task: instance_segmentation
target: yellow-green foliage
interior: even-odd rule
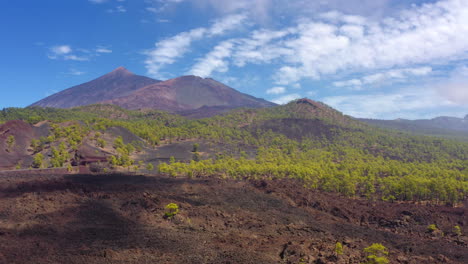
[[[364,249],[364,251],[367,255],[367,264],[386,264],[390,263],[387,257],[389,253],[385,246],[379,243],[375,243],[370,246]]]
[[[454,226],[453,230],[454,234],[458,235],[456,236],[460,236],[462,235],[462,231],[460,227],[461,226],[455,225],[457,226]]]
[[[11,151],[15,144],[16,140],[14,136],[13,135],[9,135],[11,136],[8,136],[6,140],[8,151]]]
[[[438,229],[437,225],[433,224],[429,224],[431,225],[428,225],[427,230],[430,232],[435,232],[437,229],[438,231]]]
[[[343,253],[343,247],[342,243],[338,242],[335,245],[335,253],[338,255],[342,255]]]
[[[155,166],[151,163],[148,163],[146,166],[146,170],[151,171],[153,171],[154,167]]]
[[[166,205],[165,210],[165,214],[163,215],[167,218],[172,218],[179,213],[179,207],[178,205],[174,203],[169,203],[171,204]]]
[[[159,166],[160,171],[173,176],[186,176],[190,177],[211,176],[238,178],[293,178],[302,180],[307,187],[345,195],[392,201],[422,201],[455,204],[468,197],[468,143],[383,130],[360,123],[324,107],[324,114],[309,114],[301,110],[301,106],[292,103],[287,105],[262,109],[241,109],[232,111],[222,116],[193,120],[159,111],[131,111],[109,106],[92,106],[70,109],[34,108],[11,108],[0,111],[0,121],[20,119],[33,123],[43,120],[51,120],[52,135],[30,143],[35,153],[60,139],[68,144],[72,149],[76,149],[90,131],[101,132],[111,127],[124,127],[153,146],[161,143],[174,142],[187,139],[223,146],[227,150],[215,159],[181,163],[171,157],[169,164]],[[113,164],[130,168],[133,163],[129,157],[140,145],[125,144],[121,138],[113,142],[117,153]],[[66,127],[53,124],[65,121],[82,121]],[[194,157],[195,161],[211,155],[210,154]]]
[[[43,160],[44,158],[43,154],[39,153],[35,155],[33,159],[33,165],[31,165],[35,168],[42,168],[43,164]]]

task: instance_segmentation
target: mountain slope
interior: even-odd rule
[[[195,76],[184,76],[158,83],[156,83],[140,89],[128,95],[110,100],[103,101],[103,103],[115,104],[128,109],[142,109],[146,108],[170,111],[176,111],[193,110],[205,106],[211,107],[214,106],[220,106],[228,108],[248,107],[255,108],[274,106],[275,104],[237,91],[234,89],[212,79],[208,78],[202,78]]]
[[[208,116],[218,113],[220,107],[224,110],[242,107],[257,108],[274,106],[275,104],[240,92],[212,79],[193,76],[183,76],[162,82],[147,77],[135,75],[124,68],[120,67],[115,70],[101,77],[86,83],[75,86],[50,96],[31,105],[32,106],[60,108],[69,108],[94,104],[113,104],[128,109],[154,109],[175,112],[184,111],[184,115],[192,115],[191,112],[203,107],[215,107],[213,113]],[[193,115],[200,116],[199,112]]]
[[[388,120],[366,119],[359,119],[360,121],[383,128],[387,128],[410,132],[420,134],[441,136],[453,138],[457,138],[461,139],[468,140],[468,114],[465,118],[449,117],[438,117],[431,119],[409,120],[404,119]]]
[[[133,74],[123,67],[119,67],[113,71],[103,76],[89,82],[75,86],[50,96],[30,105],[33,106],[63,108],[69,108],[97,103],[104,100],[111,100],[118,97],[125,96],[143,87],[160,82],[160,81],[146,77]]]

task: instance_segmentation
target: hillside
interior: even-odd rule
[[[183,76],[177,78],[151,85],[138,90],[129,95],[120,97],[112,100],[103,101],[103,103],[115,104],[127,109],[156,109],[170,111],[194,110],[204,106],[209,107],[215,106],[228,108],[251,107],[253,108],[274,106],[275,104],[239,92],[227,86],[212,79],[193,76]]]
[[[94,104],[113,104],[128,109],[153,109],[174,112],[183,111],[184,115],[191,116],[200,116],[200,108],[207,107],[213,110],[207,112],[202,116],[210,116],[221,112],[225,109],[229,109],[245,107],[253,108],[270,107],[276,104],[239,92],[234,89],[212,79],[193,76],[183,76],[162,82],[146,77],[136,75],[121,67],[97,79],[65,90],[50,96],[31,105],[33,107],[69,108]]]
[[[367,119],[358,119],[361,121],[366,123],[384,128],[394,129],[413,133],[445,137],[465,140],[468,141],[468,114],[465,118],[449,117],[438,117],[431,119],[410,120],[404,119],[389,120]]]
[[[94,105],[71,109],[36,108],[16,109],[6,109],[0,112],[0,122],[18,119],[33,123],[48,119],[51,127],[49,134],[32,140],[28,159],[21,160],[21,164],[9,163],[9,168],[50,167],[63,167],[81,165],[99,161],[106,170],[145,170],[150,163],[161,173],[173,176],[251,178],[300,178],[310,188],[352,196],[389,200],[423,200],[438,203],[442,201],[449,204],[455,204],[465,200],[468,194],[468,143],[423,136],[419,136],[381,129],[362,123],[333,109],[325,104],[307,99],[299,99],[285,105],[258,109],[237,109],[214,117],[199,119],[189,119],[165,112],[152,110],[132,111],[109,105]],[[8,152],[5,156],[16,156],[15,152]],[[411,191],[405,190],[408,185],[413,186]],[[40,164],[31,160],[41,158]],[[2,129],[9,130],[7,122]]]
[[[104,100],[111,100],[118,97],[125,96],[143,87],[160,82],[160,81],[146,77],[133,74],[123,67],[120,67],[107,74],[89,82],[72,87],[52,95],[32,104],[31,106],[63,108],[69,108],[86,105],[94,104]]]
[[[367,253],[363,250],[375,243],[382,243],[390,252],[387,258],[393,263],[466,263],[468,244],[466,235],[468,191],[468,143],[377,128],[345,115],[322,103],[307,99],[299,99],[284,105],[265,108],[240,108],[207,118],[193,119],[157,110],[128,110],[115,105],[91,105],[68,109],[44,108],[11,108],[0,111],[0,143],[3,166],[0,170],[0,262],[13,263],[35,262],[40,263],[179,263],[364,263]],[[169,203],[176,203],[180,210],[175,217],[163,217]],[[339,253],[337,241],[343,248],[343,254]]]

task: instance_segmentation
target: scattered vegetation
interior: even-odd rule
[[[9,135],[6,140],[7,146],[7,151],[11,151],[15,144],[16,140],[14,136],[15,135]]]
[[[178,205],[174,203],[171,203],[167,205],[166,204],[164,217],[170,219],[172,218],[179,213],[179,207]]]
[[[438,230],[438,229],[437,225],[433,224],[429,224],[427,228],[428,232],[432,233]]]
[[[159,164],[158,171],[173,176],[201,177],[212,176],[240,179],[252,179],[295,178],[303,181],[305,186],[328,192],[336,192],[349,197],[361,197],[391,201],[425,201],[437,204],[444,203],[454,205],[468,197],[468,143],[423,136],[416,136],[393,131],[388,131],[363,124],[321,104],[311,105],[293,102],[287,105],[264,109],[245,109],[235,110],[225,115],[197,120],[191,120],[160,111],[128,111],[115,106],[89,106],[71,109],[33,108],[8,108],[0,111],[0,121],[20,119],[33,123],[43,120],[50,120],[53,133],[49,137],[31,141],[32,152],[39,154],[46,147],[63,142],[72,149],[76,149],[90,131],[94,131],[94,139],[98,147],[106,147],[101,133],[110,127],[123,127],[145,140],[148,145],[153,146],[184,140],[208,141],[212,144],[225,146],[229,151],[215,155],[199,155],[199,143],[194,144],[192,161],[183,163],[171,157],[168,164]],[[110,165],[134,168],[135,164],[131,154],[142,150],[141,144],[133,143],[125,144],[122,138],[117,138],[112,144],[115,154],[109,158]],[[52,166],[61,165],[65,162],[59,149]],[[60,126],[56,124],[67,121],[74,121],[68,126]],[[247,155],[246,149],[255,150],[252,154]]]
[[[33,164],[31,165],[35,168],[42,168],[43,166],[43,162],[44,158],[43,154],[39,153],[35,155],[33,159]]]
[[[152,163],[148,163],[146,166],[146,170],[151,171],[155,170],[154,169],[154,165]]]
[[[387,257],[389,253],[385,246],[379,243],[375,243],[370,246],[364,249],[364,251],[367,255],[367,264],[386,264],[390,263]]]

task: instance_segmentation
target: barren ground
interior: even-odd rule
[[[0,176],[0,263],[234,263],[360,263],[366,259],[362,249],[373,243],[381,243],[389,249],[391,263],[468,263],[468,240],[466,236],[459,237],[452,233],[453,226],[458,225],[466,232],[468,227],[468,211],[466,207],[455,208],[440,206],[388,203],[345,198],[336,195],[313,191],[303,188],[299,182],[288,180],[262,181],[239,181],[215,179],[183,179],[158,176],[102,175],[12,176]],[[180,213],[171,220],[164,219],[164,206],[172,202],[180,205]],[[427,233],[428,224],[437,224],[444,233]],[[344,244],[344,255],[337,256],[334,251],[336,241]]]

